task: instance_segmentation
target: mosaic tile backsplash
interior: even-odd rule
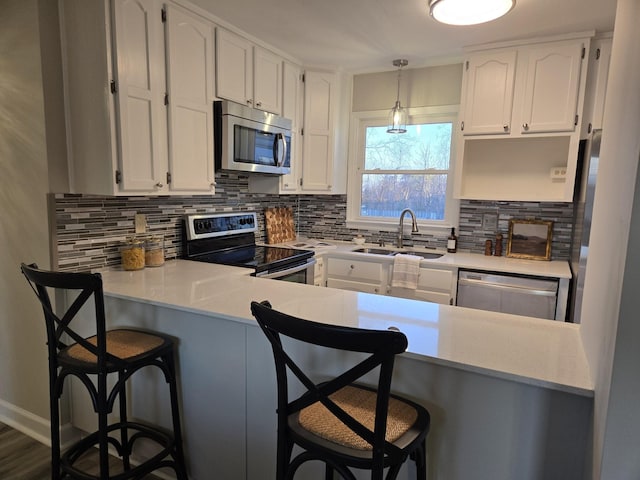
[[[134,217],[136,213],[146,214],[148,235],[163,235],[165,240],[165,254],[167,259],[178,258],[182,255],[182,219],[185,214],[206,213],[229,211],[262,211],[267,207],[293,207],[298,234],[307,237],[347,241],[361,233],[370,242],[376,242],[381,238],[391,245],[395,240],[395,233],[349,229],[346,225],[346,196],[272,195],[248,193],[248,177],[231,173],[218,173],[215,196],[151,196],[111,197],[69,194],[56,194],[54,200],[58,269],[66,271],[89,271],[120,264],[120,245],[135,232]],[[494,226],[504,235],[503,248],[505,252],[509,218],[533,218],[554,221],[552,249],[552,259],[568,259],[571,245],[573,206],[569,203],[461,201],[458,249],[483,254],[486,239],[495,240],[496,230],[483,230],[483,218],[492,221],[484,224]],[[408,245],[427,245],[438,248],[446,248],[446,234],[435,235],[423,233],[405,237]],[[256,236],[257,241],[264,241],[264,215],[258,214],[259,230]]]

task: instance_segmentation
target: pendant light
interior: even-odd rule
[[[429,0],[430,15],[439,22],[452,25],[473,25],[488,22],[498,18],[509,12],[515,5],[515,0]]]
[[[400,94],[400,83],[402,67],[408,65],[408,60],[404,59],[397,59],[392,62],[394,66],[398,67],[397,98],[395,105],[390,111],[389,116],[387,133],[395,134],[406,133],[407,115],[406,109],[402,108],[399,96]]]

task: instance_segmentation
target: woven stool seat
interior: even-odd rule
[[[372,450],[372,445],[365,441],[350,429],[324,406],[319,401],[299,411],[299,425],[318,436],[341,445],[361,450]],[[356,420],[373,432],[374,428],[377,392],[353,386],[346,386],[328,397]],[[418,413],[414,407],[399,399],[391,397],[389,403],[386,433],[385,437],[386,441],[393,443],[410,429],[417,419]]]
[[[165,344],[165,339],[159,336],[134,330],[124,329],[106,331],[106,349],[107,353],[121,359],[129,359],[149,352]],[[88,363],[97,363],[97,356],[78,343],[76,343],[67,348],[62,354],[68,356],[69,358]],[[86,339],[90,344],[97,346],[97,336],[93,336]]]

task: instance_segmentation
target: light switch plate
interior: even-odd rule
[[[145,214],[135,214],[135,232],[136,234],[145,233],[147,225],[146,218]]]

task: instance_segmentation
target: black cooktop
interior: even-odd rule
[[[269,270],[272,271],[276,270],[280,267],[289,267],[296,263],[304,263],[315,254],[311,251],[291,249],[291,248],[276,247],[256,245],[251,245],[212,252],[192,257],[189,259],[203,262],[254,268],[256,273],[258,273]]]

